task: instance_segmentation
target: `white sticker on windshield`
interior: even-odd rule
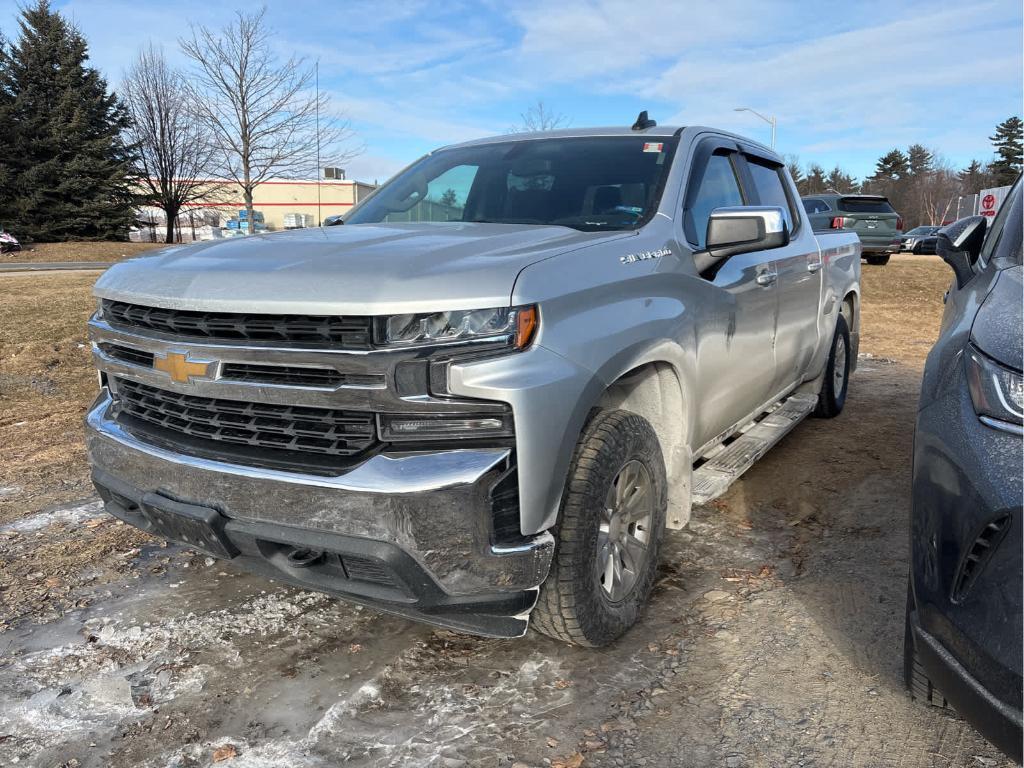
[[[643,145],[643,152],[650,152],[657,153],[662,151],[663,147],[663,143],[659,142],[645,142]]]

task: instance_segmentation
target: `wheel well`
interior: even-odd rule
[[[840,311],[847,323],[849,329],[853,332],[856,329],[854,324],[857,320],[856,311],[856,307],[857,297],[855,292],[851,291],[844,297],[841,306]]]
[[[652,362],[633,369],[623,375],[607,388],[598,403],[598,407],[608,409],[621,409],[635,413],[648,421],[657,435],[663,455],[668,483],[668,509],[666,519],[667,526],[674,529],[684,527],[689,519],[690,509],[690,478],[692,467],[692,459],[688,442],[688,421],[681,381],[673,366],[665,362]]]

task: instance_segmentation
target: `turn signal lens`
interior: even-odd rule
[[[517,349],[523,349],[531,343],[539,326],[538,308],[534,305],[516,310],[516,332],[514,340],[514,347]]]

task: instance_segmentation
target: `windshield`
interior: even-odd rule
[[[906,233],[906,235],[926,235],[935,233],[940,228],[933,226],[920,226],[913,229]]]
[[[513,140],[444,150],[428,155],[392,179],[345,218],[345,225],[388,222],[478,222],[567,226],[582,230],[617,230],[637,228],[654,215],[676,144],[676,137],[615,136]]]

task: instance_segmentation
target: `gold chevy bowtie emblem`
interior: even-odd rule
[[[165,356],[154,355],[153,368],[168,374],[172,381],[179,383],[190,383],[193,378],[208,377],[212,361],[195,361],[189,359],[189,353],[168,352]]]

